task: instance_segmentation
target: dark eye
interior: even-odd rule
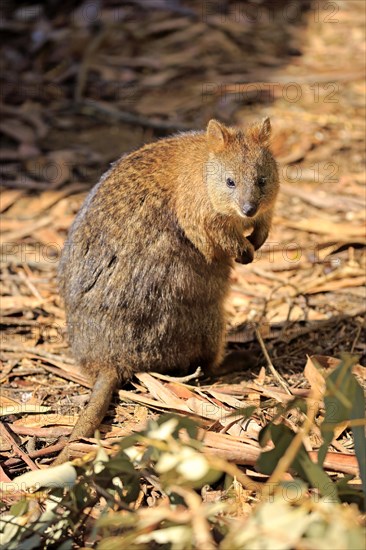
[[[260,186],[264,186],[266,184],[267,180],[267,178],[263,176],[260,176],[257,181]]]
[[[236,186],[235,182],[231,178],[227,178],[226,183],[229,188],[235,188]]]

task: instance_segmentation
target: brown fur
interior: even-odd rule
[[[182,134],[147,145],[119,160],[92,190],[74,222],[64,249],[59,270],[60,290],[65,302],[69,337],[75,358],[95,383],[90,402],[79,418],[69,440],[92,436],[105,414],[116,386],[125,382],[138,371],[177,372],[182,374],[199,365],[206,369],[219,365],[223,357],[225,324],[223,303],[229,288],[229,278],[234,259],[246,263],[252,261],[254,252],[267,238],[278,188],[278,174],[275,162],[268,148],[270,124],[267,118],[260,125],[252,127],[245,133],[211,120],[206,132]],[[252,218],[242,215],[243,205],[249,203],[258,208],[257,214]],[[60,463],[68,458],[67,447],[55,462]],[[236,182],[236,189],[230,189],[226,181],[229,176]],[[265,185],[258,185],[259,175],[268,178]],[[244,236],[252,231],[249,239]]]

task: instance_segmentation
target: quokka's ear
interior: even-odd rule
[[[271,118],[268,117],[264,118],[261,124],[259,134],[259,138],[263,143],[268,144],[270,139],[272,130],[271,125],[270,119]]]
[[[251,138],[258,143],[262,145],[268,145],[270,140],[271,134],[271,125],[269,117],[265,117],[261,123],[250,128],[249,128],[248,132]]]
[[[228,140],[228,132],[225,126],[216,120],[211,118],[207,126],[207,138],[209,147],[211,151],[215,152],[219,152],[223,150]]]

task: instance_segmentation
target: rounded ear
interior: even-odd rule
[[[207,126],[207,138],[209,147],[213,152],[217,152],[222,151],[225,147],[227,141],[228,135],[227,128],[215,119],[211,119]]]
[[[269,141],[271,136],[271,124],[270,119],[271,118],[268,117],[264,118],[260,126],[258,134],[258,137],[260,141],[266,144],[268,144]]]
[[[269,145],[271,134],[271,125],[269,117],[267,117],[262,120],[262,122],[253,126],[248,129],[247,134],[250,138],[260,145]]]

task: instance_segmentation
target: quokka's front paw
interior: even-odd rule
[[[252,262],[254,258],[254,248],[252,245],[248,245],[238,256],[235,260],[238,263],[244,264],[248,264]]]
[[[263,245],[266,240],[268,235],[268,230],[264,233],[254,232],[249,236],[247,238],[249,242],[253,245],[255,251],[256,251]]]

